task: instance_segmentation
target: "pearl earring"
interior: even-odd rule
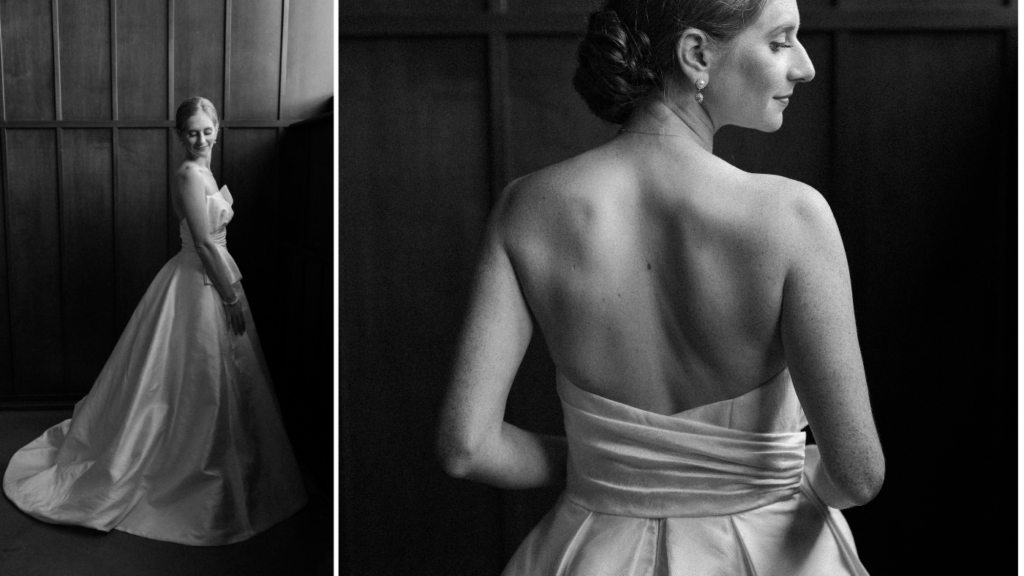
[[[702,103],[704,98],[701,90],[707,85],[707,81],[703,79],[699,79],[694,83],[697,89],[697,93],[695,95],[695,99],[698,104]]]

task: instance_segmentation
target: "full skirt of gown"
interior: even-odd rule
[[[54,426],[13,456],[3,477],[4,492],[21,510],[45,522],[85,526],[103,531],[115,529],[154,539],[193,545],[221,545],[244,540],[292,515],[305,504],[307,495],[281,420],[250,309],[239,281],[235,283],[247,325],[243,336],[231,333],[219,294],[210,284],[197,253],[186,246],[157,273],[88,395],[76,404],[72,418]],[[209,201],[222,204],[220,230],[230,217],[230,204],[221,197]],[[183,245],[188,230],[183,221]],[[211,209],[213,224],[219,216]]]

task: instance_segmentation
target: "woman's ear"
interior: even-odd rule
[[[681,71],[692,85],[702,78],[706,82],[708,76],[710,39],[703,31],[695,28],[688,28],[681,35],[676,46],[676,60]]]

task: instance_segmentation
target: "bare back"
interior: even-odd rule
[[[591,392],[653,412],[668,414],[742,395],[786,369],[780,326],[783,290],[786,273],[785,211],[792,183],[780,177],[746,174],[700,149],[659,147],[651,140],[629,143],[618,140],[525,178],[513,185],[499,215],[506,248],[527,302],[545,338],[560,376]]]

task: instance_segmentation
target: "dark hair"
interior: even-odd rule
[[[175,116],[175,128],[179,135],[184,131],[185,123],[193,116],[200,111],[206,113],[213,121],[215,125],[219,125],[219,120],[216,109],[212,103],[207,99],[202,97],[196,96],[187,99],[181,103],[177,109]]]
[[[686,28],[700,29],[714,42],[728,42],[757,18],[767,0],[608,0],[602,9],[590,15],[587,33],[578,48],[578,66],[572,84],[595,115],[611,123],[622,124],[629,118],[636,106],[654,90],[664,88],[665,75],[675,70],[675,46]]]

